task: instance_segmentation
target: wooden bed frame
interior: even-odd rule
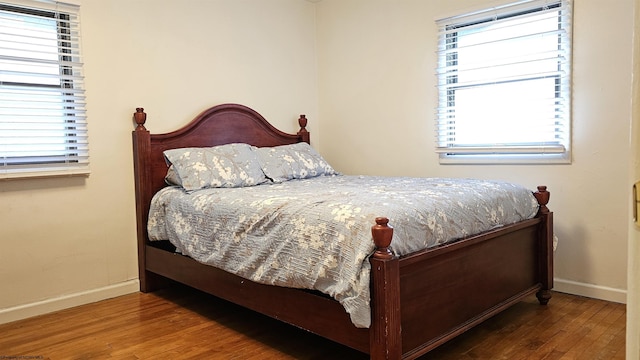
[[[535,218],[464,239],[453,243],[399,257],[389,250],[393,230],[383,217],[376,219],[372,232],[377,249],[371,257],[371,297],[372,325],[367,329],[355,327],[342,306],[335,300],[316,292],[258,284],[207,265],[203,265],[188,257],[176,254],[168,241],[150,242],[147,236],[147,219],[152,196],[163,187],[167,168],[162,152],[167,149],[185,147],[204,147],[240,142],[262,147],[310,141],[304,114],[299,119],[300,129],[296,135],[277,130],[255,111],[245,106],[234,104],[224,104],[206,110],[181,129],[166,134],[151,134],[144,126],[147,117],[142,108],[137,108],[134,117],[137,126],[133,132],[133,147],[136,201],[139,274],[141,291],[148,292],[163,286],[170,279],[193,287],[317,334],[368,354],[373,359],[413,359],[422,355],[514,304],[535,293],[542,305],[549,301],[553,284],[553,215],[546,206],[550,196],[543,185],[534,194],[541,207]]]

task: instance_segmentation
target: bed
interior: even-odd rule
[[[139,274],[141,292],[150,292],[176,281],[267,315],[368,354],[373,359],[413,359],[422,355],[532,294],[536,295],[540,303],[546,305],[550,299],[553,285],[553,214],[547,207],[550,194],[544,185],[531,193],[536,203],[535,216],[523,220],[495,227],[448,242],[422,249],[406,251],[399,256],[394,250],[394,229],[398,233],[403,230],[389,214],[381,213],[365,226],[370,227],[371,252],[367,258],[366,289],[368,322],[357,324],[340,301],[320,291],[261,283],[194,259],[169,241],[155,238],[151,241],[149,233],[150,209],[158,193],[172,191],[167,183],[168,164],[166,154],[176,149],[210,147],[233,144],[247,144],[256,150],[311,142],[306,117],[302,114],[299,119],[300,130],[295,135],[278,130],[251,108],[237,104],[223,104],[205,110],[184,127],[170,133],[151,134],[145,127],[147,117],[143,108],[137,108],[134,114],[133,148],[135,183]]]

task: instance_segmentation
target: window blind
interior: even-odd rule
[[[83,76],[80,49],[79,8],[75,5],[44,0],[0,1],[0,178],[85,174],[89,173],[88,139]]]
[[[436,120],[436,151],[443,160],[479,158],[500,161],[519,159],[553,159],[564,161],[570,160],[570,84],[571,54],[571,2],[566,0],[529,0],[439,20],[438,66],[437,70],[439,99]]]

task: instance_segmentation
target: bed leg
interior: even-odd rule
[[[172,283],[168,278],[153,272],[147,270],[147,257],[146,259],[147,246],[145,242],[146,237],[145,234],[138,234],[143,239],[139,242],[138,255],[138,271],[140,291],[146,293],[151,292],[165,288],[170,287]]]
[[[541,305],[547,305],[552,296],[551,291],[549,290],[541,290],[536,293],[536,296],[538,300]]]
[[[144,273],[139,274],[140,291],[146,293],[151,292],[165,288],[170,287],[171,281],[163,276],[147,271],[142,272]]]

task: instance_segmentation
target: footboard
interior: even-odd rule
[[[419,252],[399,258],[390,253],[381,238],[382,231],[376,228],[385,227],[387,222],[378,220],[373,232],[378,250],[372,257],[372,309],[374,321],[370,330],[371,339],[370,354],[372,359],[412,359],[420,356],[527,297],[535,293],[542,305],[549,301],[553,284],[553,260],[552,255],[553,215],[546,206],[550,196],[545,187],[540,187],[535,195],[540,205],[540,209],[536,218],[508,226],[454,243]]]
[[[400,289],[404,353],[424,353],[470,328],[474,325],[499,312],[511,304],[540,290],[541,284],[537,275],[538,258],[536,254],[537,230],[535,222],[529,222],[526,227],[516,226],[507,234],[488,234],[468,244],[456,244],[438,251],[414,256],[401,260]]]

